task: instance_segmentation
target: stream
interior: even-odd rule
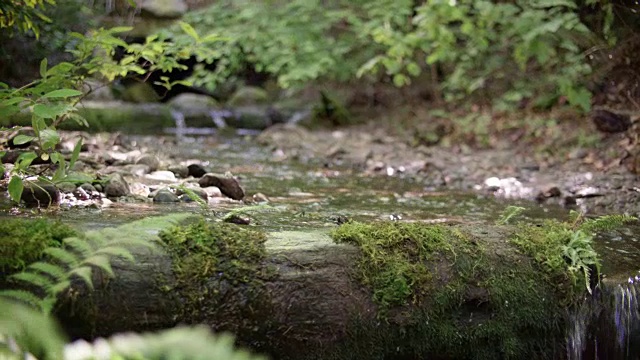
[[[258,192],[269,199],[269,205],[248,210],[252,225],[272,233],[293,230],[314,230],[327,231],[336,226],[336,219],[340,217],[364,221],[388,220],[409,221],[455,221],[467,223],[494,223],[507,206],[519,206],[527,208],[519,217],[529,222],[538,222],[548,218],[565,219],[569,214],[567,209],[554,204],[541,205],[525,200],[500,199],[491,194],[427,188],[413,177],[399,173],[388,175],[370,175],[346,165],[327,165],[320,160],[298,161],[280,157],[277,150],[272,151],[256,144],[252,136],[224,136],[217,134],[195,137],[184,127],[175,137],[166,137],[159,146],[158,137],[136,136],[125,137],[131,144],[156,151],[175,162],[198,161],[218,174],[230,172],[237,176],[249,198]],[[636,277],[640,261],[639,226],[634,224],[597,237],[597,249],[602,257],[605,280],[602,287],[578,309],[571,311],[572,325],[568,331],[567,356],[571,360],[592,359],[639,359],[640,309],[637,298],[640,294],[640,277]],[[112,226],[149,216],[178,212],[197,212],[202,210],[194,203],[158,204],[149,202],[125,203],[115,202],[111,207],[92,209],[63,208],[44,211],[45,215],[86,230]],[[239,202],[222,201],[213,208],[216,217],[242,206]],[[0,217],[15,216],[8,198],[0,197]],[[22,214],[31,216],[38,211],[25,210]]]

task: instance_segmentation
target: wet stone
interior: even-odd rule
[[[153,202],[162,203],[172,203],[179,202],[180,200],[177,195],[172,192],[166,189],[162,189],[157,192],[153,198]]]
[[[112,175],[107,182],[106,186],[104,187],[104,191],[107,197],[117,197],[126,196],[130,194],[130,189],[128,184],[125,180],[120,174],[117,173]]]
[[[196,178],[200,178],[206,174],[206,171],[201,165],[197,164],[192,164],[187,167],[188,171],[188,176],[192,176]]]
[[[213,186],[219,188],[222,194],[232,199],[237,200],[242,200],[244,197],[244,191],[236,179],[232,177],[221,176],[210,173],[206,173],[199,181],[199,185],[203,188]]]
[[[203,200],[207,201],[209,196],[206,191],[202,188],[188,187],[189,188],[186,188],[194,193]],[[177,189],[175,194],[179,196],[181,200],[186,201],[185,198],[189,198],[192,202],[195,199],[191,199],[190,195],[182,190],[181,189]]]
[[[142,165],[146,165],[149,167],[149,171],[153,172],[157,170],[160,166],[160,161],[158,157],[154,155],[150,154],[144,154],[139,157],[135,160],[135,164]]]
[[[172,166],[167,169],[172,172],[176,177],[183,178],[187,178],[189,175],[189,171],[187,167],[176,165],[177,166]]]
[[[126,165],[124,166],[120,169],[118,169],[137,177],[141,177],[151,172],[151,168],[147,165],[143,164],[134,164],[132,165]]]
[[[173,182],[177,181],[177,179],[174,173],[170,171],[162,170],[164,171],[156,171],[146,175],[146,178],[152,180],[160,181]]]
[[[61,191],[66,193],[70,193],[74,191],[77,188],[75,184],[70,182],[64,182],[57,184],[57,188]]]
[[[46,207],[54,205],[59,203],[61,196],[60,192],[54,185],[46,184],[25,183],[24,189],[21,196],[21,200],[28,206]]]
[[[239,225],[249,225],[251,221],[251,219],[247,216],[236,214],[232,214],[226,217],[225,217],[223,221],[229,223],[233,223]]]

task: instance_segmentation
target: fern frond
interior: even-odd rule
[[[29,269],[24,271],[10,276],[11,279],[19,280],[28,284],[42,289],[46,289],[54,285],[54,281],[51,277],[38,273],[29,271]]]
[[[116,246],[107,246],[109,247],[100,248],[94,253],[97,255],[106,255],[112,257],[119,257],[124,259],[130,262],[134,262],[135,260],[134,256],[132,255],[130,251],[122,247]]]
[[[114,358],[156,359],[167,358],[178,360],[186,359],[197,360],[219,359],[232,360],[266,360],[265,356],[253,355],[246,351],[235,349],[233,337],[229,335],[213,335],[209,329],[202,326],[190,328],[176,328],[155,333],[137,334],[124,334],[116,335],[108,339],[99,339],[88,347],[86,342],[73,343],[67,346],[67,353],[73,354],[76,346],[85,358],[97,358],[107,349]]]
[[[63,353],[65,339],[61,336],[62,332],[52,318],[41,313],[24,305],[0,298],[0,334],[4,335],[10,338],[14,339],[19,348],[20,352],[36,354],[43,354],[41,359],[46,360],[55,360],[64,358]]]
[[[626,215],[608,215],[593,219],[589,219],[579,226],[579,229],[588,233],[591,233],[599,231],[608,231],[613,230],[622,226],[622,225],[638,220],[635,217]]]
[[[111,266],[110,259],[107,255],[94,255],[84,260],[83,264],[91,265],[101,269],[105,272],[110,276],[114,276],[113,270]]]
[[[57,298],[57,295],[63,292],[72,285],[70,280],[66,280],[64,281],[58,282],[48,289],[47,288],[48,296],[49,296],[53,298]]]
[[[17,289],[8,289],[6,290],[0,290],[0,302],[5,301],[1,298],[9,299],[21,302],[39,309],[42,299],[36,295],[31,292],[23,290]]]
[[[64,244],[76,253],[78,257],[84,258],[89,256],[93,252],[93,248],[86,240],[75,237],[71,237],[73,238],[68,238],[64,240]]]
[[[89,288],[93,288],[92,276],[93,268],[99,268],[110,276],[115,276],[110,262],[113,257],[120,257],[130,261],[135,261],[130,249],[137,247],[154,249],[158,240],[157,234],[161,230],[194,215],[188,214],[177,214],[161,217],[153,217],[137,221],[114,228],[87,232],[83,237],[70,237],[64,240],[64,248],[49,248],[44,251],[51,257],[43,261],[34,263],[22,272],[12,275],[11,279],[15,279],[44,291],[44,299],[24,291],[11,292],[7,295],[37,306],[47,313],[53,308],[59,294],[70,286],[75,275],[82,280]]]
[[[77,255],[72,252],[59,248],[48,248],[44,250],[44,254],[48,255],[48,256],[62,264],[70,268],[80,263],[80,261]]]
[[[89,289],[93,290],[92,270],[91,267],[87,266],[83,266],[81,267],[77,267],[73,269],[70,271],[70,275],[74,275],[77,276],[82,279],[85,284],[89,287]]]
[[[58,265],[53,264],[40,261],[42,262],[37,262],[30,265],[27,269],[28,272],[37,271],[52,278],[56,281],[61,281],[65,280],[68,276],[66,269]]]

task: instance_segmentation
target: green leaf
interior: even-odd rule
[[[224,40],[217,34],[214,33],[206,35],[203,39],[202,37],[201,41],[203,43],[211,43],[220,41]]]
[[[79,156],[82,146],[82,138],[80,138],[74,147],[69,163],[69,170],[71,170],[75,164]]]
[[[128,32],[134,29],[132,28],[134,27],[126,26],[121,26],[119,27],[114,27],[109,29],[109,32],[112,33],[119,33]]]
[[[47,58],[43,58],[40,64],[40,74],[42,78],[46,80],[47,76],[47,66],[48,66],[47,62]]]
[[[35,160],[38,156],[35,152],[31,151],[20,154],[16,162],[15,167],[16,170],[23,170],[30,166],[33,160]]]
[[[14,145],[20,145],[25,144],[35,139],[33,136],[31,136],[20,134],[13,138],[13,141],[12,141]]]
[[[48,150],[53,149],[56,145],[60,143],[60,137],[57,131],[52,129],[45,129],[40,132],[40,135],[41,145],[44,150]]]
[[[194,40],[198,42],[200,40],[199,36],[193,27],[189,24],[181,21],[179,24],[183,31],[193,38]]]
[[[8,185],[8,191],[10,196],[13,201],[19,203],[20,201],[24,186],[22,179],[19,176],[15,175],[10,179],[10,181]]]
[[[407,64],[406,68],[408,73],[413,76],[415,77],[419,75],[420,75],[421,71],[420,67],[414,62],[411,62]]]
[[[396,87],[401,87],[405,85],[409,84],[410,80],[409,79],[406,75],[402,74],[398,73],[400,74],[395,74],[393,77],[393,82]]]
[[[55,90],[48,93],[42,96],[44,98],[65,98],[77,96],[82,95],[82,92],[79,91],[74,89],[58,89],[60,90]]]
[[[33,113],[38,116],[45,119],[53,119],[70,111],[69,106],[65,105],[56,105],[40,104],[36,104],[33,108]]]
[[[94,177],[90,175],[85,173],[75,172],[71,172],[59,181],[62,182],[71,182],[75,184],[80,184],[89,182],[89,183],[94,181],[95,179]]]
[[[0,102],[0,107],[2,107],[16,104],[28,99],[25,97],[11,97]]]

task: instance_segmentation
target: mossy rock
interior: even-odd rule
[[[164,104],[135,104],[120,102],[103,102],[85,101],[78,107],[78,115],[84,120],[76,122],[72,117],[61,123],[57,129],[68,130],[98,132],[111,132],[120,131],[131,134],[154,134],[161,133],[166,127],[175,127],[175,122],[172,116],[170,107]],[[31,114],[22,112],[5,119],[0,119],[0,126],[31,126]]]
[[[335,241],[353,244],[361,249],[361,256],[353,275],[371,291],[373,300],[379,306],[377,322],[367,319],[354,319],[354,327],[358,328],[340,354],[325,354],[321,355],[343,359],[368,358],[509,359],[528,357],[553,359],[561,354],[565,333],[566,307],[574,301],[576,293],[570,282],[550,283],[547,270],[533,258],[521,254],[517,245],[507,240],[514,236],[514,228],[457,226],[388,222],[369,224],[350,222],[332,232]],[[359,348],[358,357],[349,357],[350,346]],[[405,348],[397,348],[398,343],[406,344]]]
[[[226,104],[232,107],[246,106],[259,105],[267,104],[269,99],[267,91],[259,87],[245,86],[246,87],[241,87],[235,91]]]
[[[173,270],[176,280],[173,286],[180,288],[180,292],[183,296],[184,305],[176,315],[184,321],[195,322],[205,319],[209,321],[220,313],[228,312],[230,308],[237,306],[240,312],[247,302],[255,300],[260,292],[264,275],[262,264],[266,253],[264,245],[267,235],[261,232],[244,228],[234,224],[215,222],[207,222],[203,218],[192,223],[174,227],[159,233],[167,252],[173,258]],[[223,325],[225,319],[220,319],[219,325],[228,329],[229,324]]]
[[[19,271],[23,269],[29,264],[41,259],[44,250],[49,247],[59,247],[64,239],[69,237],[76,236],[77,232],[72,228],[59,222],[42,219],[4,218],[0,223],[0,284],[5,276]]]
[[[160,101],[160,96],[158,95],[150,84],[142,82],[137,82],[129,85],[125,86],[119,94],[119,99],[127,102],[138,103],[151,103]]]

